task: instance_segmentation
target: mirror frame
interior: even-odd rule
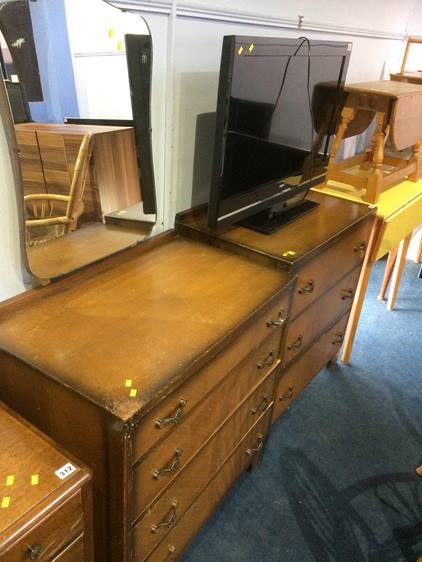
[[[18,217],[19,242],[20,250],[20,260],[24,277],[24,283],[33,285],[38,284],[43,281],[34,275],[30,268],[26,245],[26,226],[25,228],[24,193],[23,182],[19,157],[19,153],[14,124],[8,97],[3,77],[1,77],[0,84],[0,108],[1,118],[4,129],[8,147],[8,152],[12,173]]]

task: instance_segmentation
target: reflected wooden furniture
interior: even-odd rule
[[[66,195],[68,191],[68,170],[73,174],[82,140],[85,134],[90,134],[92,138],[92,155],[84,200],[85,210],[82,221],[100,220],[104,214],[138,203],[141,199],[138,168],[133,127],[116,127],[85,125],[67,125],[31,122],[16,125],[16,132],[23,178],[25,195],[45,192]],[[44,145],[42,135],[44,131],[58,136],[58,144],[64,143],[65,150],[64,156],[59,158],[56,150],[49,144]]]
[[[333,181],[351,185],[356,189],[364,201],[376,204],[382,191],[406,178],[416,182],[420,176],[420,148],[422,136],[422,85],[418,85],[388,81],[377,81],[345,85],[347,96],[342,113],[342,117],[334,140],[326,177],[327,182]],[[342,140],[349,126],[363,112],[375,112],[376,128],[371,143],[365,153],[339,161],[335,161]],[[399,151],[412,146],[413,154],[409,160],[384,155],[384,145],[388,134],[394,150]]]
[[[73,173],[68,169],[68,190],[67,194],[37,193],[24,195],[24,201],[30,209],[29,216],[25,222],[27,233],[27,241],[31,242],[32,234],[40,227],[61,227],[61,235],[66,234],[70,231],[76,230],[78,219],[83,212],[84,206],[83,199],[91,153],[91,136],[88,132],[82,139]],[[50,132],[35,132],[38,145],[53,146],[56,153],[58,148],[65,159],[65,149],[63,138]],[[64,205],[63,215],[54,205],[58,203]]]
[[[0,462],[0,562],[18,562],[26,560],[82,562],[90,562],[94,561],[93,548],[91,492],[90,473],[73,459],[59,449],[45,436],[6,407],[0,403],[0,441],[1,445]]]
[[[348,323],[342,355],[342,362],[349,363],[354,340],[367,287],[373,263],[390,252],[394,252],[398,247],[398,253],[394,267],[391,267],[392,257],[387,263],[387,276],[392,274],[392,281],[389,296],[387,302],[387,310],[392,310],[395,304],[406,254],[412,231],[422,223],[422,179],[417,182],[405,181],[382,193],[377,204],[377,217],[371,234],[350,317]],[[339,198],[359,202],[363,201],[351,188],[347,189],[344,185],[328,185],[312,189],[321,193]],[[379,296],[383,297],[387,282],[385,277]]]
[[[311,192],[307,197],[320,204],[315,209],[270,235],[261,234],[239,226],[232,227],[218,234],[208,229],[205,209],[200,209],[180,214],[176,220],[176,228],[183,234],[254,258],[267,260],[297,276],[297,281],[286,339],[284,359],[277,375],[277,389],[273,415],[274,420],[289,406],[312,379],[326,364],[334,360],[341,347],[374,219],[374,210],[364,205],[354,204]]]

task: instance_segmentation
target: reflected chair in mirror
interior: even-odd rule
[[[85,134],[81,143],[73,172],[68,166],[65,174],[69,179],[69,188],[67,194],[51,193],[36,193],[25,195],[24,200],[28,218],[25,221],[27,233],[27,244],[32,245],[62,236],[77,229],[78,219],[83,212],[84,207],[83,198],[92,151],[91,134]],[[65,149],[62,137],[49,133],[41,133],[45,135],[51,135],[56,152],[61,147],[64,155]]]

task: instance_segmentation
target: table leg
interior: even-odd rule
[[[387,310],[391,311],[394,307],[397,294],[405,262],[406,256],[407,251],[411,240],[412,233],[409,233],[400,243],[397,255],[397,257],[394,269],[392,276],[391,286],[387,302]]]
[[[342,363],[349,363],[357,327],[365,296],[374,258],[379,241],[382,234],[383,218],[376,217],[370,236],[361,271],[345,334],[344,342],[341,359]]]
[[[379,300],[384,300],[385,294],[389,284],[396,260],[398,249],[399,248],[395,247],[389,252],[385,270],[380,290],[378,297]]]

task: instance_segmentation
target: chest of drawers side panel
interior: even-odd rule
[[[108,561],[111,551],[116,562],[123,560],[125,545],[122,540],[125,522],[124,480],[126,450],[129,444],[123,437],[123,422],[112,417],[71,389],[64,386],[16,358],[0,350],[0,399],[61,446],[91,468],[93,476],[94,541],[96,546],[95,556],[96,562]],[[108,520],[113,514],[113,526]],[[109,508],[114,505],[114,512]]]

